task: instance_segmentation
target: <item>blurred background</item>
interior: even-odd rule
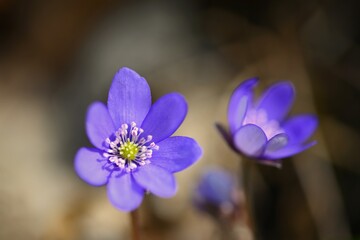
[[[147,196],[140,210],[144,239],[221,239],[217,222],[208,215],[199,212],[192,206],[191,197],[201,174],[210,166],[221,166],[237,175],[240,159],[226,144],[215,130],[214,122],[226,123],[227,102],[234,87],[247,78],[254,76],[260,76],[259,92],[277,80],[291,80],[296,87],[297,95],[292,113],[317,113],[321,122],[314,137],[319,143],[305,152],[284,161],[282,170],[265,166],[257,166],[253,171],[253,197],[258,239],[360,239],[360,20],[360,2],[356,0],[290,1],[243,0],[147,1],[90,1],[0,0],[0,239],[129,239],[129,220],[126,214],[115,210],[107,200],[105,187],[95,188],[88,186],[77,177],[73,169],[73,156],[80,146],[90,146],[85,133],[84,122],[87,106],[96,99],[106,102],[108,89],[114,74],[121,66],[129,66],[146,78],[152,90],[154,100],[165,93],[177,91],[185,95],[189,104],[188,118],[176,134],[194,137],[204,149],[204,156],[196,165],[178,174],[179,192],[172,200]]]

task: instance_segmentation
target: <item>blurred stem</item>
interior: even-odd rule
[[[237,240],[239,239],[234,232],[234,224],[233,220],[224,218],[220,219],[218,219],[218,222],[221,230],[220,235],[220,239],[223,240]],[[218,237],[217,239],[219,239]]]
[[[250,160],[246,158],[242,158],[242,175],[243,177],[241,182],[239,183],[242,185],[244,193],[244,198],[243,214],[243,218],[246,224],[252,233],[252,238],[256,240],[256,232],[254,218],[253,212],[252,195],[253,194],[252,189],[252,177],[253,173],[252,172],[254,163]]]
[[[140,240],[140,234],[139,217],[139,213],[138,209],[136,209],[130,212],[131,221],[132,231],[132,240]]]

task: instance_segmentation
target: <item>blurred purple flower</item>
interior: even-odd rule
[[[317,127],[318,121],[316,116],[309,114],[298,115],[291,118],[285,119],[293,103],[295,94],[293,85],[289,82],[279,82],[270,86],[257,102],[253,101],[253,89],[258,81],[257,77],[245,81],[236,88],[231,96],[228,108],[228,120],[230,133],[227,132],[223,126],[217,125],[220,132],[234,150],[247,156],[258,160],[258,162],[275,166],[281,166],[280,159],[288,157],[303,151],[317,143],[315,141],[305,142],[313,133]]]
[[[100,102],[94,102],[88,109],[86,120],[86,130],[89,140],[96,148],[80,148],[76,154],[74,163],[77,174],[86,182],[94,186],[107,185],[108,196],[112,204],[117,208],[124,211],[130,211],[136,209],[141,203],[146,190],[160,197],[171,197],[176,193],[177,187],[173,173],[180,171],[190,166],[200,158],[202,151],[196,141],[190,138],[180,136],[170,137],[177,129],[183,121],[187,113],[187,104],[183,96],[177,93],[170,93],[160,98],[152,106],[150,89],[146,80],[129,68],[122,68],[116,73],[109,91],[107,106]]]
[[[195,190],[193,197],[193,201],[196,207],[200,210],[208,213],[216,218],[221,217],[234,217],[239,206],[240,202],[240,196],[236,182],[235,178],[231,174],[224,170],[218,168],[214,168],[206,171],[202,176]]]

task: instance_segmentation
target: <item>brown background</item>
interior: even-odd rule
[[[195,137],[204,149],[204,156],[200,162],[186,171],[177,174],[179,193],[175,198],[166,200],[147,196],[141,209],[144,239],[217,239],[217,225],[209,217],[194,210],[189,200],[200,174],[206,166],[220,165],[236,173],[240,157],[231,151],[216,132],[214,126],[215,121],[226,122],[226,105],[232,89],[247,77],[258,76],[262,79],[258,91],[278,80],[292,80],[296,88],[297,98],[292,113],[312,112],[319,116],[320,125],[314,137],[319,142],[315,147],[284,162],[283,170],[260,166],[254,171],[255,198],[259,239],[354,239],[360,236],[360,154],[359,149],[360,107],[360,27],[359,2],[355,0],[295,1],[230,1],[199,0],[195,1],[49,1],[1,0],[0,8],[0,239],[128,239],[129,228],[127,215],[115,210],[107,200],[105,188],[93,188],[78,179],[72,168],[73,156],[79,147],[89,145],[84,129],[84,117],[87,106],[94,100],[105,100],[112,76],[120,66],[132,67],[147,79],[152,89],[154,99],[168,92],[179,91],[185,95],[190,105],[188,117],[177,134]]]

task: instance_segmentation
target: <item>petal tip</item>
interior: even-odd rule
[[[195,158],[194,156],[195,160],[194,163],[196,162],[203,157],[204,152],[202,148],[198,143],[198,142],[193,139],[195,148],[194,152]]]
[[[172,98],[177,101],[178,101],[179,104],[184,105],[182,106],[186,108],[187,111],[188,106],[185,96],[177,92],[172,92],[174,93],[170,93],[168,94],[170,98]]]
[[[130,174],[123,172],[118,176],[110,178],[109,182],[107,186],[107,195],[110,202],[113,206],[119,210],[126,212],[132,211],[139,207],[143,199],[144,195],[144,189],[135,182]]]
[[[283,80],[279,81],[273,84],[272,86],[277,87],[281,87],[286,88],[290,91],[296,92],[295,91],[295,87],[293,83],[291,81],[287,80]]]
[[[107,183],[108,181],[108,175],[106,172],[102,172],[101,167],[101,166],[96,164],[94,161],[97,161],[97,155],[99,154],[96,150],[83,147],[79,149],[75,155],[73,166],[76,173],[79,178],[84,181],[88,184],[92,186],[97,187],[101,186]]]
[[[124,67],[118,70],[115,75],[112,81],[109,91],[107,104],[108,110],[116,128],[118,128],[124,123],[129,123],[133,121],[140,125],[144,119],[149,110],[151,106],[151,94],[150,87],[145,79],[137,73],[129,68]]]
[[[295,97],[295,89],[293,85],[290,81],[281,81],[270,85],[263,93],[259,100],[257,101],[256,108],[265,110],[267,114],[267,119],[273,119],[277,121],[282,121],[285,116],[286,116],[290,109],[293,104]]]
[[[141,77],[136,71],[128,67],[124,66],[125,67],[121,67],[116,73],[115,76],[126,74],[130,74],[135,76],[137,77]]]
[[[241,126],[244,118],[246,114],[248,108],[252,101],[253,89],[256,85],[258,81],[258,78],[251,78],[244,81],[237,86],[232,93],[230,97],[229,103],[227,109],[227,115],[230,131],[233,135],[237,129]]]
[[[234,89],[233,94],[239,91],[244,90],[250,90],[258,84],[259,78],[260,77],[252,77],[247,79],[242,82]]]
[[[137,171],[133,172],[132,176],[133,176],[135,180],[142,188],[147,190],[157,196],[164,198],[168,198],[172,197],[176,194],[177,188],[177,184],[174,176],[171,172],[164,168],[151,164],[143,166]]]
[[[88,138],[92,145],[100,149],[104,149],[104,142],[106,138],[111,136],[115,130],[114,124],[110,116],[107,106],[103,103],[99,101],[95,101],[89,105],[86,115],[85,120],[85,130]]]
[[[153,142],[157,143],[169,137],[178,129],[185,119],[188,112],[188,108],[187,103],[184,96],[180,94],[175,92],[176,93],[170,93],[165,95],[160,98],[152,105],[150,110],[147,114],[141,126],[145,131],[149,135],[153,135]]]

